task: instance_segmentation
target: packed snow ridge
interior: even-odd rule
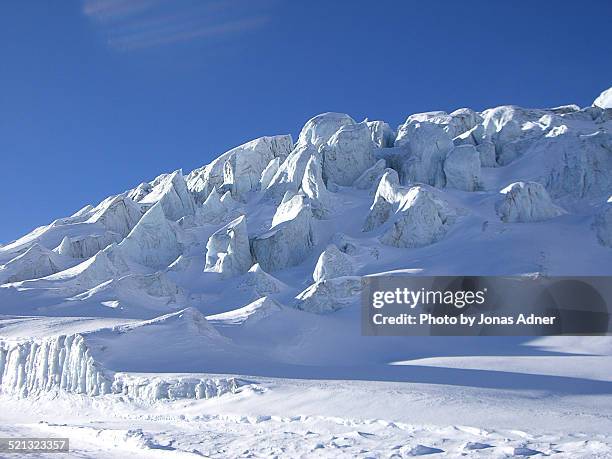
[[[502,105],[479,112],[468,108],[412,114],[395,129],[382,119],[357,121],[343,113],[321,113],[306,122],[295,143],[289,134],[262,137],[226,151],[208,164],[185,175],[178,169],[44,226],[0,248],[0,303],[3,314],[62,317],[107,317],[123,321],[165,319],[122,329],[115,339],[127,348],[107,345],[103,359],[93,346],[110,331],[66,335],[46,341],[23,340],[3,347],[3,391],[24,393],[52,387],[92,394],[119,391],[115,375],[145,370],[118,356],[123,352],[135,353],[136,336],[149,344],[147,372],[163,367],[164,341],[148,330],[160,330],[178,338],[173,353],[191,357],[178,361],[175,371],[211,370],[252,369],[253,358],[238,358],[253,342],[266,343],[257,355],[262,369],[279,363],[313,363],[307,347],[294,349],[288,358],[281,342],[270,336],[307,335],[310,327],[323,327],[329,316],[358,313],[362,276],[398,270],[426,274],[603,274],[612,261],[612,123],[611,90],[606,90],[588,108],[571,105],[538,109]],[[190,319],[176,336],[168,314],[189,310]],[[350,339],[333,353],[338,360],[354,353]],[[203,385],[186,383],[188,394],[201,394]],[[111,348],[116,351],[111,368],[105,363]],[[159,393],[177,393],[164,385]],[[197,350],[185,337],[199,343]]]

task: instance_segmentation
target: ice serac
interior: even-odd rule
[[[262,172],[270,159],[277,157],[282,161],[286,158],[294,146],[290,135],[279,135],[258,138],[225,152],[207,165],[191,172],[187,177],[187,187],[195,196],[197,202],[203,202],[214,187],[220,190],[224,183],[226,162],[231,159],[237,168],[232,169],[232,174],[242,167],[256,166],[259,171],[256,175],[254,168],[247,171],[248,178],[239,181],[234,188],[239,191],[249,183],[258,183]],[[262,166],[258,165],[263,161],[263,158],[269,158]],[[233,177],[230,185],[234,185]]]
[[[546,151],[560,156],[551,169],[548,176],[544,178],[547,188],[553,197],[559,197],[567,195],[579,198],[607,198],[612,187],[612,135],[609,131],[598,131],[590,134],[580,135],[564,135],[552,140],[543,147],[548,147]]]
[[[7,283],[16,282],[28,279],[34,279],[44,277],[58,272],[62,270],[62,264],[58,259],[58,255],[54,252],[34,242],[24,253],[17,256],[4,265],[0,266],[0,284]]]
[[[496,167],[497,165],[495,146],[488,136],[486,135],[484,126],[482,124],[478,124],[477,126],[457,136],[453,140],[454,144],[458,146],[461,145],[473,145],[479,153],[482,167]]]
[[[372,142],[379,148],[387,148],[393,146],[395,137],[395,133],[388,123],[381,121],[366,121],[367,126],[370,130]]]
[[[263,137],[252,141],[244,145],[242,148],[234,149],[224,163],[223,186],[227,188],[231,191],[233,197],[237,199],[242,199],[246,193],[259,188],[262,175],[267,166],[275,160],[279,162],[287,157],[292,148],[290,138],[283,137],[287,142],[279,142],[279,139],[271,137]]]
[[[153,204],[159,202],[167,218],[173,221],[175,221],[184,216],[189,215],[193,215],[195,211],[195,203],[193,197],[187,188],[186,183],[181,171],[178,170],[167,176],[158,184],[139,202],[142,204]]]
[[[394,206],[383,198],[382,199],[379,195],[374,201],[366,218],[362,227],[362,232],[367,232],[372,231],[379,227],[389,220],[390,217],[394,211]]]
[[[301,189],[309,199],[313,213],[318,218],[325,218],[332,212],[336,206],[336,200],[332,193],[328,191],[323,181],[321,168],[316,156],[312,155],[308,161],[306,167],[302,180]]]
[[[483,119],[481,115],[473,110],[468,108],[462,108],[449,113],[450,119],[448,123],[446,123],[445,128],[451,138],[453,138],[473,128],[478,124],[482,123]]]
[[[360,189],[368,190],[373,188],[380,180],[386,169],[386,163],[385,159],[380,159],[371,167],[362,173],[355,181],[353,185],[355,188]]]
[[[403,126],[405,126],[410,123],[417,122],[428,122],[436,118],[449,116],[445,111],[441,111],[435,110],[437,111],[432,111],[417,113],[409,115],[405,122]],[[400,128],[401,130],[401,125]],[[399,131],[398,134],[399,136]]]
[[[612,198],[611,196],[600,212],[596,215],[593,226],[599,241],[602,245],[612,248]]]
[[[284,195],[283,199],[277,208],[273,216],[271,224],[271,228],[275,227],[284,222],[293,220],[302,210],[307,210],[311,211],[308,198],[302,193],[297,194],[289,191]]]
[[[554,204],[544,186],[536,182],[515,182],[500,191],[503,197],[496,205],[496,210],[501,220],[508,223],[515,222],[534,222],[541,221],[556,217],[565,213],[560,207]]]
[[[103,201],[92,211],[92,215],[87,220],[88,223],[98,223],[104,226],[108,230],[120,234],[123,238],[128,234],[141,218],[143,214],[140,206],[132,200],[125,196],[119,195],[120,196],[110,197]]]
[[[309,255],[315,243],[315,235],[312,211],[304,195],[298,194],[280,205],[275,214],[272,221],[272,227],[267,231],[251,239],[251,248],[255,261],[259,263],[264,270],[271,272],[299,264]]]
[[[305,170],[308,162],[312,156],[319,156],[316,148],[309,144],[298,144],[281,165],[271,180],[265,192],[265,196],[277,204],[287,191],[297,191],[302,182]]]
[[[119,242],[124,238],[118,233],[107,231],[101,234],[96,234],[70,237],[66,235],[58,247],[53,250],[59,254],[74,258],[88,258],[92,256],[109,245],[115,242]]]
[[[533,122],[540,118],[545,113],[541,110],[530,110],[515,106],[508,105],[488,109],[483,112],[483,125],[486,135],[493,140],[496,145],[502,145],[506,143],[514,141],[526,135],[523,131],[523,125],[527,122]]]
[[[400,183],[406,184],[422,183],[438,187],[442,187],[446,184],[443,169],[443,164],[447,154],[453,149],[453,141],[441,125],[436,124],[425,121],[419,122],[408,121],[400,127],[395,143],[399,147],[404,147],[404,152],[394,157],[392,166],[399,171]]]
[[[125,274],[129,271],[129,267],[117,245],[113,243],[90,258],[77,265],[51,275],[38,279],[24,281],[23,285],[32,288],[49,288],[68,297],[78,293],[83,292],[111,279],[118,277]]]
[[[399,208],[394,217],[393,225],[380,237],[380,241],[384,244],[396,247],[407,248],[423,247],[438,241],[444,237],[454,221],[456,213],[434,188],[423,186],[411,187],[402,200]]]
[[[369,212],[361,229],[365,232],[371,231],[379,227],[385,223],[395,211],[402,200],[404,195],[402,188],[399,183],[399,177],[396,171],[392,169],[386,169],[378,184],[375,196]]]
[[[374,146],[367,123],[363,122],[343,126],[331,136],[327,143],[321,146],[323,177],[326,183],[332,182],[338,185],[349,186],[365,171],[374,165],[376,161],[373,152]]]
[[[601,93],[593,102],[593,106],[598,107],[604,109],[612,109],[612,87],[611,87]]]
[[[233,276],[242,274],[248,271],[252,264],[246,219],[244,214],[220,229],[210,236],[206,246],[206,261],[205,270],[220,273],[225,276]]]
[[[495,147],[493,143],[487,140],[483,140],[475,146],[478,152],[479,152],[481,164],[482,167],[496,167],[497,165]]]
[[[223,205],[228,209],[234,209],[236,208],[238,204],[233,198],[230,191],[227,191],[221,196],[220,200]]]
[[[345,276],[316,282],[306,289],[297,295],[295,305],[298,309],[313,313],[323,314],[333,312],[356,303],[362,288],[361,282],[361,278],[357,276]]]
[[[515,106],[501,106],[486,110],[482,113],[483,119],[484,136],[495,144],[497,163],[503,166],[511,163],[524,154],[534,139],[541,137],[552,127],[563,121],[559,116],[545,110],[527,109]]]
[[[478,189],[480,185],[481,166],[480,155],[473,145],[461,145],[455,147],[448,153],[444,163],[444,170],[446,181],[446,187],[466,191],[474,191]]]
[[[447,132],[451,139],[473,128],[482,122],[482,118],[480,114],[469,108],[461,108],[448,114],[440,111],[436,112],[429,112],[412,115],[407,120],[419,122],[424,121],[439,125]]]
[[[378,184],[375,197],[381,197],[391,204],[396,204],[402,201],[403,195],[398,173],[393,169],[386,169]]]
[[[226,193],[221,195],[214,186],[209,195],[204,202],[201,207],[203,216],[208,217],[214,222],[217,219],[221,217],[230,210],[232,206],[228,206],[227,198],[231,198],[231,194]],[[223,200],[223,196],[227,196],[225,200]]]
[[[222,222],[227,215],[230,209],[221,201],[221,197],[214,186],[209,195],[204,202],[201,207],[196,209],[196,219],[202,223],[209,224]]]
[[[282,160],[278,157],[276,157],[270,160],[268,164],[262,172],[260,179],[260,189],[265,190],[269,185],[277,172],[279,168]]]
[[[350,276],[354,274],[354,265],[350,256],[342,252],[335,245],[330,244],[320,255],[314,269],[313,276],[313,280],[316,282],[343,276]]]
[[[141,182],[137,187],[133,189],[128,192],[127,197],[137,202],[141,200],[151,192],[153,188],[151,184],[146,182]]]
[[[207,378],[184,376],[166,376],[157,375],[153,376],[138,374],[120,373],[115,375],[113,383],[113,393],[121,394],[132,399],[144,400],[150,403],[160,400],[205,399],[209,399],[238,392],[246,382],[233,377],[225,378]]]
[[[259,298],[280,292],[283,287],[282,282],[263,270],[257,262],[249,270],[245,275],[243,280],[239,287],[241,291],[250,292],[255,298]]]
[[[94,207],[90,204],[88,204],[73,214],[70,218],[77,219],[83,219],[83,217],[88,217],[94,209]]]
[[[354,125],[355,121],[348,115],[339,113],[327,112],[316,116],[307,121],[300,133],[297,144],[302,146],[307,145],[311,145],[316,149],[327,142],[341,127]]]
[[[182,252],[182,247],[178,239],[175,227],[166,217],[160,201],[149,209],[130,233],[118,246],[125,257],[143,265],[157,269],[164,268],[171,264]]]

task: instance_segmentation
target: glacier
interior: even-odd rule
[[[170,171],[79,209],[0,246],[0,399],[8,405],[56,396],[58,407],[91,399],[112,411],[146,406],[146,416],[161,416],[162,409],[188,416],[218,416],[216,410],[257,414],[244,425],[292,424],[309,431],[307,416],[291,421],[269,407],[281,405],[298,417],[312,409],[318,416],[335,411],[371,413],[373,422],[343,419],[344,426],[359,425],[343,437],[346,442],[367,442],[366,429],[380,429],[391,439],[392,423],[381,426],[383,410],[422,436],[424,431],[408,424],[413,415],[426,424],[442,415],[463,426],[445,403],[482,428],[482,405],[473,401],[487,394],[511,413],[512,433],[499,427],[509,439],[518,435],[515,421],[530,410],[529,429],[539,431],[558,418],[577,432],[591,427],[575,413],[587,413],[609,428],[610,421],[599,414],[610,408],[609,363],[612,347],[608,337],[549,338],[408,340],[398,337],[365,337],[360,334],[362,277],[382,275],[487,275],[608,276],[612,265],[612,109],[608,89],[586,108],[570,104],[548,109],[505,105],[478,111],[469,108],[408,114],[398,127],[383,120],[358,120],[347,114],[328,112],[310,118],[301,129],[296,141],[288,134],[263,136],[201,161],[203,165],[190,172]],[[464,430],[463,452],[500,438]],[[612,452],[612,439],[600,437],[592,451]],[[554,411],[557,398],[569,403],[566,414]],[[405,406],[414,406],[422,412],[406,414]],[[510,456],[523,447],[515,439]],[[415,446],[414,453],[436,452]],[[381,407],[364,405],[373,398]]]
[[[181,170],[170,172],[59,219],[0,247],[0,298],[8,311],[35,314],[48,311],[93,314],[95,310],[111,316],[146,318],[183,306],[205,310],[216,289],[228,281],[237,292],[237,300],[246,302],[271,295],[282,304],[293,301],[306,288],[300,279],[329,280],[333,277],[362,276],[386,270],[409,268],[431,273],[439,272],[438,253],[450,250],[451,261],[445,270],[458,271],[464,266],[459,256],[463,236],[478,228],[473,244],[486,240],[501,247],[522,242],[526,236],[515,223],[537,224],[534,236],[548,253],[544,267],[540,255],[527,250],[501,251],[503,272],[541,271],[562,273],[574,268],[595,274],[608,264],[609,226],[605,204],[612,191],[612,140],[606,90],[590,107],[571,105],[549,108],[525,108],[507,104],[478,112],[467,108],[411,114],[396,130],[383,120],[357,122],[350,115],[328,112],[308,119],[294,144],[291,134],[264,136],[231,149],[204,166],[184,175]],[[584,254],[574,253],[572,263],[565,263],[545,237],[549,225],[567,227],[567,237],[583,234]]]

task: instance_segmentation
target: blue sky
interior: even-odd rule
[[[356,118],[384,119],[395,126],[411,113],[436,109],[451,110],[465,106],[480,109],[508,103],[526,106],[550,106],[570,103],[589,105],[602,90],[612,85],[611,1],[444,1],[194,0],[72,0],[49,2],[11,0],[0,3],[0,242],[7,242],[30,230],[165,172],[181,168],[186,172],[205,163],[231,147],[261,135],[296,133],[308,118],[323,111],[342,111]]]

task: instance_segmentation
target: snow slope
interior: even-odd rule
[[[44,419],[65,422],[49,414],[57,403],[74,425],[21,426],[22,431],[81,432],[87,447],[102,448],[98,439],[110,434],[119,452],[126,447],[166,456],[193,452],[199,428],[215,430],[218,440],[207,440],[203,454],[221,457],[247,455],[330,456],[411,456],[427,454],[506,457],[535,451],[560,457],[611,457],[612,424],[605,412],[612,408],[612,341],[609,337],[499,338],[432,338],[362,337],[360,331],[360,277],[390,272],[411,275],[612,275],[610,199],[612,195],[612,109],[605,103],[609,89],[590,107],[565,106],[542,110],[501,105],[479,113],[469,109],[412,114],[395,130],[382,120],[357,122],[347,114],[325,113],[308,120],[294,145],[290,135],[259,138],[231,150],[184,176],[180,170],[163,175],[53,222],[0,247],[0,390],[3,403],[24,407],[24,421],[44,412]],[[260,423],[268,439],[259,445],[233,436],[253,433]],[[78,409],[90,410],[105,427],[88,426]],[[171,414],[163,424],[154,420],[166,408]],[[29,404],[33,395],[46,401],[38,408]],[[132,420],[144,431],[130,430]]]

